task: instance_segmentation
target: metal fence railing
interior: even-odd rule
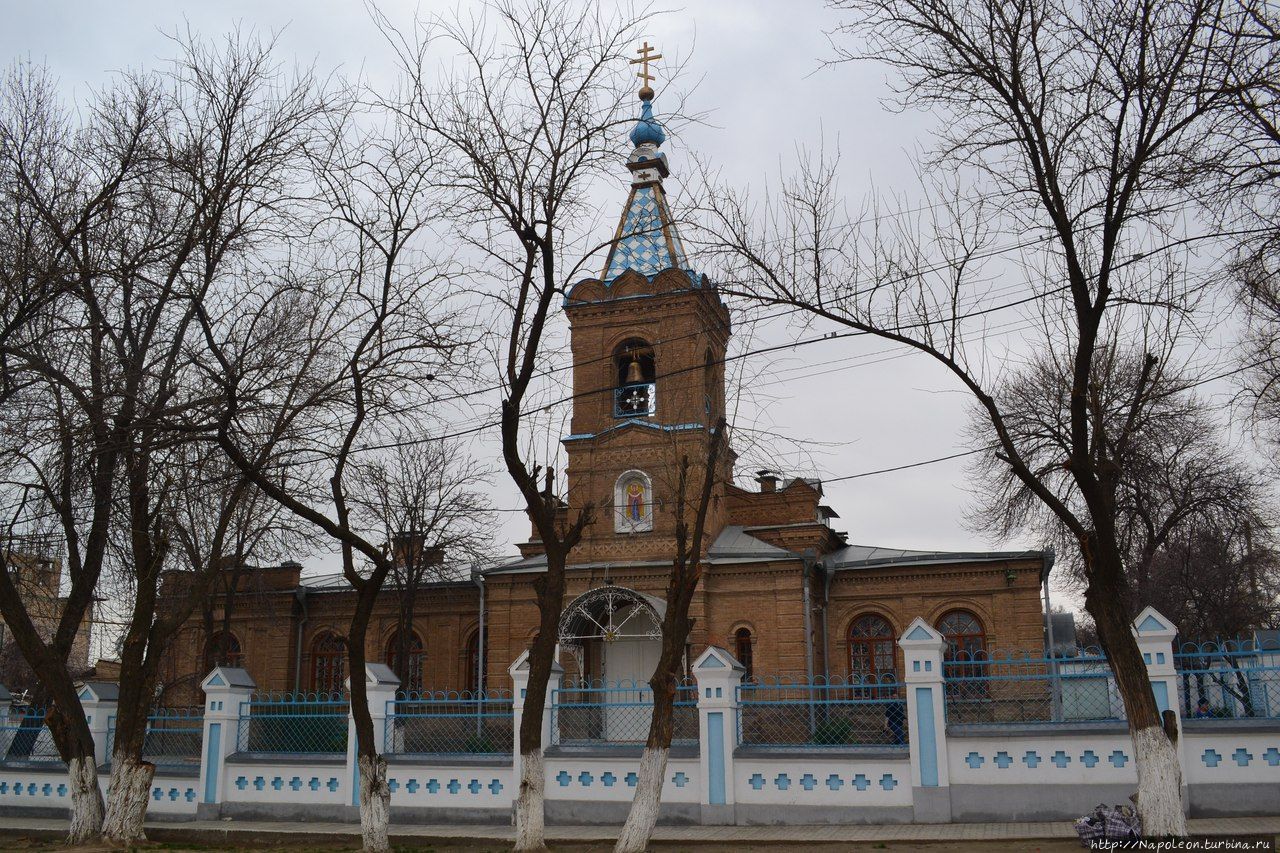
[[[0,762],[17,763],[61,763],[62,759],[45,724],[46,709],[34,706],[18,707],[11,708],[8,716],[0,716]]]
[[[339,693],[267,693],[256,695],[248,701],[240,703],[237,747],[239,751],[257,753],[345,754],[347,747],[349,704],[347,695]]]
[[[585,680],[568,682],[552,690],[552,738],[558,745],[627,746],[642,745],[647,739],[651,721],[653,697],[651,688],[647,683],[630,681],[612,682]],[[673,706],[673,746],[692,745],[698,743],[697,687],[692,681],[680,683]]]
[[[198,769],[200,765],[203,733],[203,706],[183,707],[152,708],[148,716],[141,757],[146,761],[153,763],[158,771],[191,770]],[[108,719],[106,760],[111,761],[115,748],[117,718],[113,716]]]
[[[1249,640],[1218,640],[1206,642],[1182,644],[1174,655],[1180,707],[1183,717],[1193,719],[1280,719],[1280,645]]]
[[[1118,721],[1125,718],[1122,702],[1106,657],[1096,650],[1085,650],[1081,655],[1068,658],[978,652],[971,654],[959,653],[944,663],[946,721],[950,725],[985,724],[1038,724]]]
[[[905,692],[902,685],[890,676],[881,677],[819,678],[794,680],[766,677],[738,687],[738,742],[744,746],[771,747],[832,747],[872,745],[904,748],[908,741]]]
[[[387,721],[384,750],[388,754],[510,754],[513,749],[513,701],[510,691],[487,690],[482,692],[434,691],[400,692],[396,699],[387,701]]]

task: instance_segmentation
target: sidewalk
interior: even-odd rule
[[[658,826],[653,841],[672,844],[732,844],[780,846],[864,842],[922,842],[1075,839],[1074,829],[1067,821],[1043,822],[875,825],[840,826],[822,825],[788,826]],[[229,843],[282,844],[331,843],[349,838],[358,843],[359,824],[346,823],[239,821],[148,822],[147,832],[149,840],[211,844]],[[513,829],[505,826],[433,825],[392,825],[391,841],[419,845],[429,841],[439,843],[510,843]],[[1280,816],[1201,819],[1189,820],[1189,831],[1194,835],[1227,836],[1250,835],[1280,835]],[[0,837],[60,838],[67,832],[66,820],[35,818],[7,818],[0,830]],[[547,826],[546,833],[548,843],[579,844],[616,838],[618,826]]]

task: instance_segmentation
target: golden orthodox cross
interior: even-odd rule
[[[662,54],[655,54],[651,53],[657,48],[650,46],[646,40],[641,48],[636,49],[636,53],[640,54],[640,58],[636,59],[630,60],[631,65],[642,64],[642,71],[636,75],[643,81],[642,89],[649,88],[649,83],[656,79],[649,72],[649,63],[662,58]]]

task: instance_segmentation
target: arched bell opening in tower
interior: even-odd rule
[[[615,349],[614,358],[616,381],[614,397],[614,417],[641,417],[655,414],[656,392],[655,384],[656,370],[653,348],[646,342],[636,337],[623,342]]]

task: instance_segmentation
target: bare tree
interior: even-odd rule
[[[368,129],[360,120],[380,118],[349,111],[336,116],[314,161],[316,227],[299,242],[294,258],[263,284],[243,286],[201,309],[211,376],[216,376],[225,405],[217,429],[218,441],[235,466],[264,493],[340,546],[343,575],[357,596],[345,641],[351,669],[350,696],[360,773],[360,811],[364,850],[388,851],[389,794],[385,761],[375,738],[365,679],[367,629],[374,607],[395,560],[381,539],[384,529],[362,509],[369,501],[356,492],[379,452],[397,444],[399,435],[413,433],[413,442],[437,440],[426,433],[439,390],[462,389],[467,378],[465,307],[451,288],[452,275],[439,257],[431,226],[440,212],[431,191],[436,159],[433,149],[393,119],[382,129]],[[287,458],[302,474],[288,487],[261,471],[262,456],[282,447],[289,448]]]
[[[1109,434],[1129,434],[1129,441],[1115,449],[1111,462],[1118,470],[1114,508],[1116,533],[1128,582],[1126,608],[1135,613],[1145,604],[1156,604],[1167,579],[1157,570],[1166,548],[1195,530],[1245,528],[1262,535],[1269,526],[1266,483],[1229,446],[1224,427],[1216,422],[1206,403],[1193,394],[1194,382],[1177,375],[1165,360],[1138,353],[1113,338],[1094,352],[1086,410],[1091,421]],[[1006,431],[1035,475],[1067,506],[1079,500],[1068,469],[1061,464],[1070,454],[1070,365],[1043,356],[993,383],[994,394],[1001,402]],[[973,464],[977,493],[973,523],[1001,540],[1026,532],[1055,545],[1078,583],[1088,584],[1088,574],[1071,532],[998,455],[984,454]],[[984,410],[975,410],[970,427],[970,444],[995,447],[999,441]],[[1140,399],[1131,397],[1143,370],[1149,372]]]
[[[688,611],[701,577],[708,514],[715,499],[715,486],[728,480],[728,470],[724,463],[728,446],[726,421],[722,415],[707,433],[705,456],[695,462],[686,455],[680,458],[672,508],[676,548],[668,581],[662,625],[662,647],[650,683],[653,698],[650,725],[640,764],[636,789],[628,815],[615,847],[615,853],[629,853],[647,850],[658,816],[665,773],[674,731],[674,705],[692,623]],[[696,495],[690,495],[690,478],[701,476]]]
[[[17,602],[6,615],[35,670],[46,680],[55,707],[49,723],[71,772],[75,803],[72,835],[83,839],[99,832],[124,844],[140,838],[152,767],[140,757],[158,660],[186,614],[156,614],[156,595],[170,547],[167,512],[179,471],[165,469],[193,438],[186,427],[207,402],[187,358],[198,298],[256,243],[291,195],[287,183],[304,127],[317,111],[308,75],[287,81],[272,64],[270,45],[233,35],[218,49],[187,36],[174,41],[180,55],[166,74],[130,73],[89,103],[81,126],[74,129],[48,91],[20,74],[14,78],[7,164],[20,191],[12,203],[30,212],[46,242],[44,276],[58,283],[59,304],[39,338],[5,342],[8,365],[30,381],[23,400],[9,400],[30,417],[26,443],[13,452],[20,471],[15,486],[38,498],[39,511],[56,515],[67,539],[72,590],[52,645],[29,635]],[[87,732],[65,665],[66,649],[109,564],[127,592],[127,625],[122,644],[122,685],[106,815],[99,821]]]
[[[4,335],[0,347],[3,357],[3,453],[7,530],[32,529],[51,519],[66,532],[66,563],[70,591],[51,638],[42,635],[18,592],[16,574],[5,553],[0,554],[0,610],[16,645],[41,680],[50,702],[47,724],[70,775],[72,803],[69,843],[83,843],[99,836],[104,814],[92,739],[66,661],[91,605],[103,566],[120,436],[101,417],[108,409],[107,377],[89,377],[72,342],[83,342],[84,318],[75,311],[75,288],[94,284],[99,270],[97,244],[121,220],[110,200],[138,168],[140,141],[152,123],[152,100],[122,87],[102,98],[116,119],[76,130],[57,98],[50,77],[41,69],[20,65],[7,72],[0,109],[0,178],[3,182]],[[96,432],[87,426],[96,422],[104,427]]]
[[[422,690],[421,673],[410,674],[411,643],[419,598],[425,586],[432,581],[464,579],[461,567],[473,568],[489,555],[494,518],[486,497],[478,489],[485,481],[483,469],[448,440],[423,443],[407,443],[361,471],[367,497],[365,509],[375,517],[370,526],[381,526],[393,559],[391,577],[398,606],[393,668],[404,690]]]
[[[1139,770],[1138,806],[1148,835],[1185,835],[1177,750],[1159,715],[1129,623],[1125,554],[1117,527],[1117,499],[1127,447],[1157,364],[1149,361],[1116,394],[1130,402],[1124,418],[1101,424],[1089,416],[1090,385],[1100,342],[1122,333],[1156,355],[1195,308],[1202,286],[1170,249],[1208,237],[1179,231],[1213,165],[1233,155],[1218,133],[1221,122],[1233,120],[1235,92],[1260,83],[1259,65],[1246,50],[1247,13],[1233,1],[1133,2],[1080,6],[1047,0],[850,0],[834,4],[854,15],[842,33],[862,40],[842,56],[881,60],[898,72],[902,103],[940,111],[939,145],[926,167],[942,191],[918,217],[871,211],[861,220],[845,212],[831,162],[811,161],[760,211],[733,189],[713,191],[707,204],[711,230],[732,266],[724,281],[743,281],[741,291],[757,300],[802,308],[815,318],[884,338],[931,356],[971,393],[990,423],[1001,462],[1069,530],[1088,577],[1085,598],[1123,696]],[[1068,366],[1067,452],[1059,463],[1073,499],[1066,503],[1011,435],[996,376],[1008,362],[1001,347],[987,344],[989,314],[1031,305],[1028,327],[1040,333],[1034,348]],[[999,267],[1018,283],[1002,290],[991,284],[992,257],[1023,251],[1021,271],[1013,261]],[[1023,238],[998,248],[996,238],[1006,232]]]
[[[538,630],[529,653],[529,676],[520,731],[520,781],[516,804],[516,850],[544,849],[542,712],[555,652],[568,556],[595,514],[590,504],[570,509],[556,494],[553,459],[538,460],[537,441],[530,426],[540,409],[537,384],[553,341],[552,310],[583,263],[593,263],[591,188],[616,167],[623,128],[633,114],[626,83],[628,53],[648,13],[629,9],[610,13],[593,4],[565,4],[544,0],[493,0],[475,19],[423,20],[412,34],[399,33],[385,18],[379,22],[402,64],[407,86],[395,106],[444,149],[439,183],[450,189],[458,234],[474,251],[498,298],[502,351],[499,357],[504,394],[500,415],[503,462],[520,493],[546,557],[547,569],[534,582],[539,612]],[[455,56],[434,53],[447,45]]]

